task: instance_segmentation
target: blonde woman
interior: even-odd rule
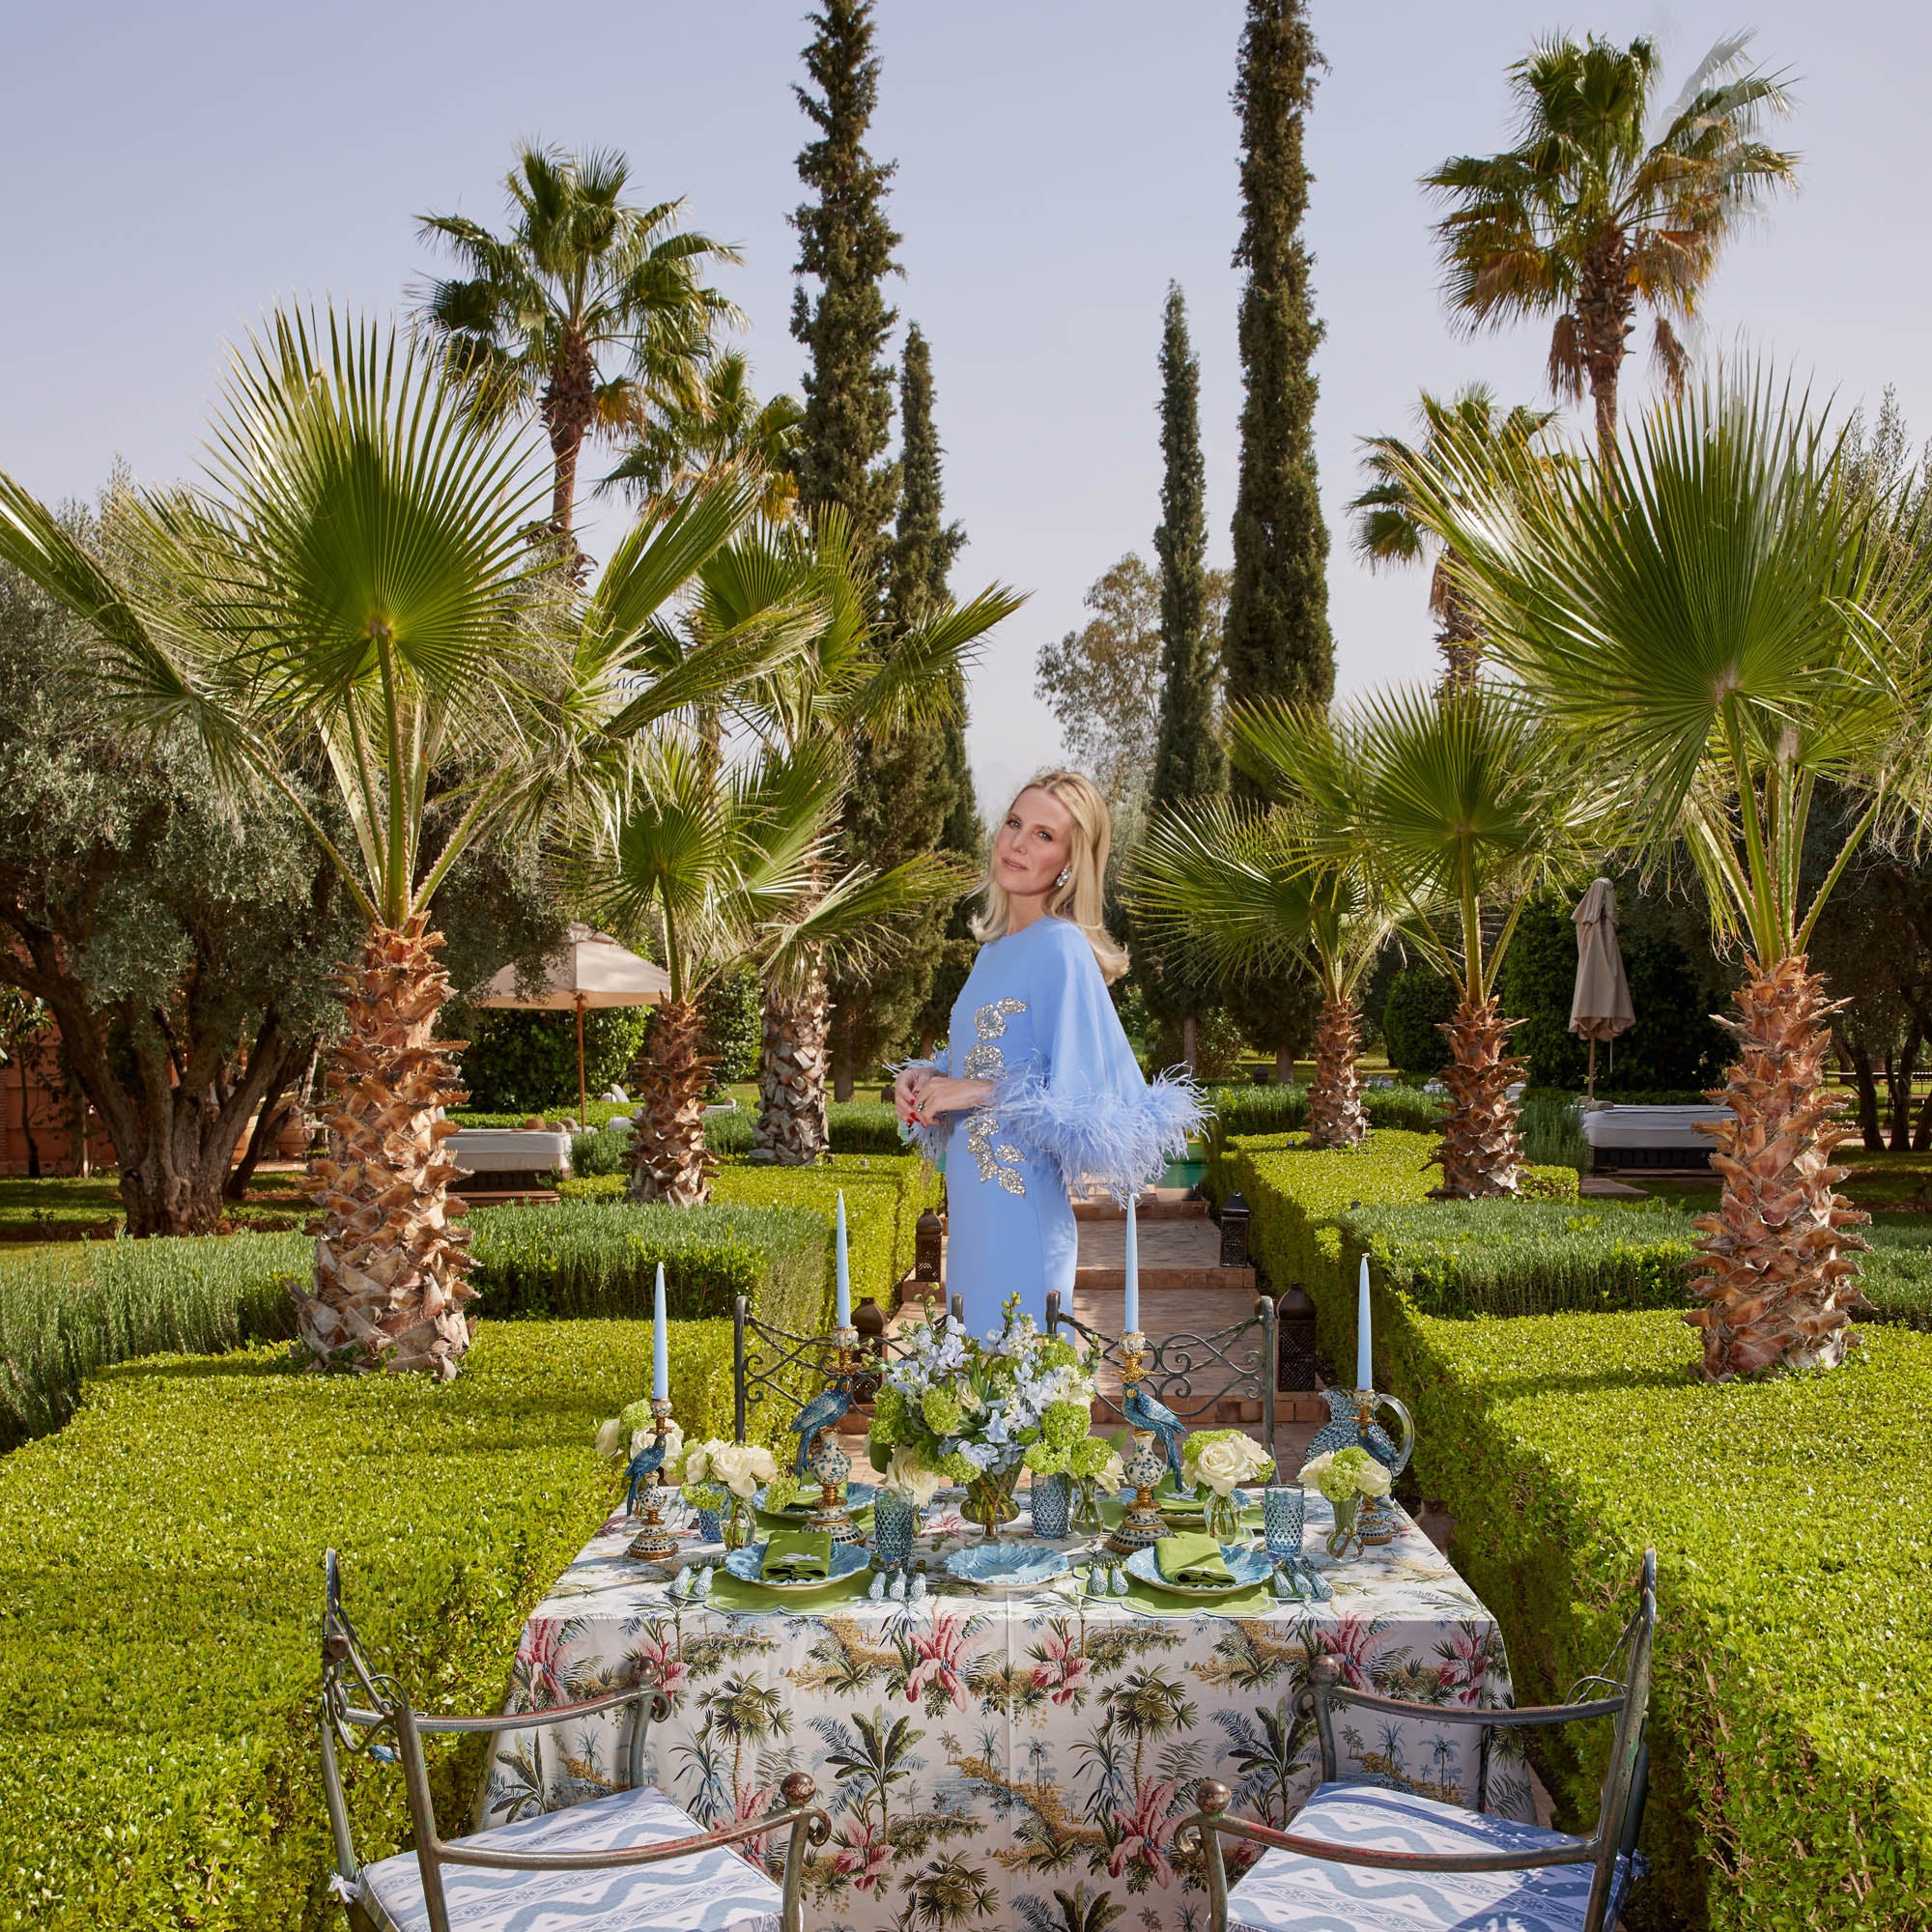
[[[1144,1079],[1106,989],[1127,970],[1127,955],[1103,925],[1103,883],[1111,832],[1106,801],[1089,778],[1049,770],[1017,794],[995,834],[976,935],[982,945],[952,1014],[950,1044],[932,1061],[909,1063],[896,1075],[895,1095],[900,1120],[948,1176],[950,1291],[963,1294],[969,1331],[997,1328],[1003,1300],[1016,1291],[1037,1321],[1043,1321],[1046,1293],[1057,1287],[1070,1303],[1078,1238],[1068,1188],[1094,1179],[1123,1202],[1156,1178],[1201,1119],[1200,1094],[1182,1079]]]

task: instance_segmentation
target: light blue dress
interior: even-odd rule
[[[1078,1236],[1068,1190],[1084,1181],[1101,1185],[1122,1202],[1158,1178],[1168,1157],[1179,1155],[1202,1116],[1201,1097],[1190,1082],[1167,1074],[1148,1083],[1123,1033],[1091,946],[1077,925],[1046,916],[982,947],[952,1012],[950,1042],[924,1065],[956,1078],[992,1081],[992,1104],[912,1131],[915,1139],[946,1171],[949,1223],[947,1287],[963,1297],[967,1330],[982,1335],[1000,1325],[1002,1302],[1017,1292],[1023,1309],[1043,1323],[1047,1291],[1058,1288],[1070,1311]]]

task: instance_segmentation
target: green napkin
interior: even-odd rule
[[[794,1531],[774,1531],[768,1538],[760,1573],[763,1577],[782,1581],[824,1577],[829,1575],[833,1542],[829,1532]]]
[[[1204,1533],[1185,1533],[1160,1537],[1155,1545],[1156,1561],[1163,1578],[1170,1582],[1207,1586],[1231,1583],[1233,1579],[1216,1539]]]

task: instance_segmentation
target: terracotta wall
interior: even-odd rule
[[[56,1051],[50,1042],[38,1047],[29,1045],[0,1069],[0,1175],[24,1176],[31,1172],[28,1128],[38,1151],[41,1174],[70,1175],[79,1171],[75,1117],[78,1095],[71,1096],[62,1088]],[[116,1165],[112,1144],[90,1110],[88,1159],[94,1169]],[[23,1067],[26,1074],[25,1094],[22,1090]]]

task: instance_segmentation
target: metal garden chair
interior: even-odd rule
[[[1636,1844],[1647,1782],[1646,1722],[1656,1609],[1656,1552],[1645,1551],[1636,1606],[1604,1668],[1575,1685],[1565,1705],[1509,1710],[1421,1706],[1429,1723],[1481,1725],[1477,1810],[1470,1811],[1411,1793],[1386,1778],[1338,1782],[1334,1721],[1338,1708],[1414,1720],[1417,1705],[1344,1688],[1333,1657],[1313,1663],[1310,1692],[1320,1737],[1324,1780],[1285,1832],[1226,1815],[1232,1797],[1227,1785],[1208,1779],[1198,1790],[1199,1810],[1177,1829],[1177,1847],[1202,1852],[1210,1898],[1210,1932],[1374,1932],[1398,1922],[1405,1928],[1509,1927],[1514,1932],[1613,1932],[1638,1866]],[[1505,1727],[1520,1730],[1605,1718],[1615,1719],[1596,1824],[1588,1836],[1576,1836],[1486,1815],[1490,1731]],[[1221,1843],[1225,1836],[1261,1846],[1264,1855],[1230,1892]]]
[[[647,1721],[669,1716],[669,1699],[648,1685],[560,1707],[481,1719],[417,1714],[394,1677],[374,1669],[342,1605],[338,1558],[327,1551],[321,1722],[323,1782],[335,1852],[334,1889],[358,1932],[503,1932],[539,1923],[594,1926],[598,1932],[803,1932],[801,1879],[808,1847],[826,1843],[831,1822],[813,1804],[815,1780],[801,1771],[781,1780],[782,1804],[759,1818],[710,1832],[640,1779]],[[435,1813],[422,1741],[429,1734],[525,1731],[578,1719],[625,1705],[637,1705],[626,1768],[629,1788],[454,1840],[442,1837]],[[363,1867],[355,1855],[340,1767],[345,1749],[401,1769],[415,1848]],[[782,1886],[732,1848],[774,1833],[787,1833]]]
[[[774,1398],[793,1415],[819,1391],[837,1368],[838,1349],[836,1334],[797,1335],[754,1316],[749,1297],[741,1295],[733,1303],[734,1440],[747,1442],[751,1406]],[[855,1397],[862,1406],[875,1399],[881,1377],[869,1371],[856,1378]],[[963,1315],[963,1297],[952,1295],[948,1310],[955,1320]],[[882,1339],[882,1355],[891,1354],[891,1336]]]
[[[1275,1304],[1269,1296],[1260,1296],[1252,1317],[1209,1334],[1177,1331],[1156,1338],[1151,1332],[1143,1383],[1189,1428],[1212,1426],[1218,1406],[1227,1401],[1256,1402],[1262,1406],[1261,1440],[1270,1454],[1275,1453],[1276,1384],[1275,1360]],[[1064,1310],[1059,1291],[1049,1291],[1046,1299],[1046,1332],[1051,1335],[1067,1328],[1088,1343],[1100,1346],[1102,1358],[1118,1372],[1121,1364],[1120,1341],[1085,1324]],[[1097,1403],[1113,1420],[1126,1422],[1117,1398],[1102,1392]]]

